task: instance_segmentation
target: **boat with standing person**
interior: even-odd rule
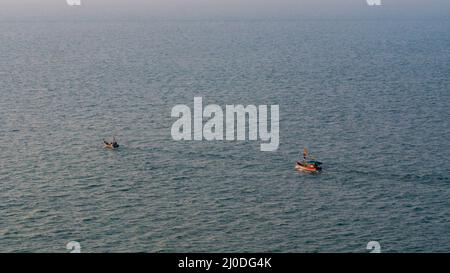
[[[321,165],[323,164],[313,158],[309,157],[309,152],[307,148],[304,148],[303,153],[303,160],[299,161],[296,162],[296,164],[295,169],[299,171],[312,172],[320,172],[322,169]]]

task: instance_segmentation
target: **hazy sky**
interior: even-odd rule
[[[82,7],[70,7],[66,4],[66,0],[0,0],[0,19],[17,18],[70,18],[74,16],[82,18],[106,18],[123,17],[168,18],[265,18],[283,18],[316,17],[321,18],[334,17],[363,17],[381,16],[386,17],[450,17],[450,0],[382,0],[383,7],[369,7],[365,0],[82,0]]]

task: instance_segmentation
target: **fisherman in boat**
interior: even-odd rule
[[[119,145],[116,140],[114,136],[113,139],[112,144],[113,148],[118,148],[119,146]]]

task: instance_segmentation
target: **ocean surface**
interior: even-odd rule
[[[0,252],[65,252],[68,241],[79,241],[83,252],[365,252],[368,241],[379,241],[383,252],[450,252],[450,22],[437,20],[334,20],[124,21],[61,21],[42,22],[0,22]],[[260,141],[193,141],[175,142],[171,136],[171,108],[180,103],[193,107],[194,96],[202,96],[205,104],[280,105],[280,149],[275,152],[260,152]],[[304,146],[308,147],[313,155],[325,163],[323,172],[316,175],[296,172],[293,166]],[[115,135],[122,146],[118,151],[104,150],[101,139]]]

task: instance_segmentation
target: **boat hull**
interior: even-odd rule
[[[298,161],[295,167],[296,170],[308,172],[317,172],[321,171],[321,167],[312,165],[304,165],[299,162]]]
[[[119,146],[114,147],[113,145],[105,145],[105,149],[107,149],[114,150],[119,148]]]

